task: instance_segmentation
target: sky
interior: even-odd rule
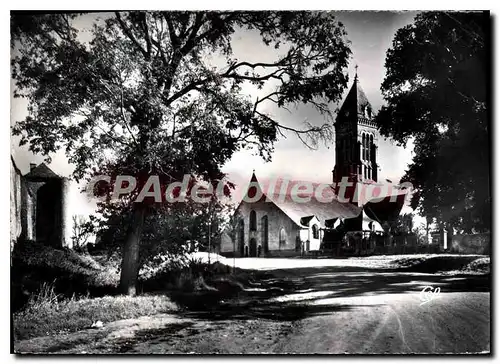
[[[385,75],[384,65],[386,52],[391,46],[393,37],[398,29],[412,22],[417,12],[370,12],[334,12],[338,20],[344,24],[350,44],[352,55],[348,71],[350,80],[344,95],[348,92],[354,78],[354,67],[358,64],[358,76],[360,83],[375,111],[379,110],[383,103],[380,87]],[[279,140],[275,145],[272,161],[267,163],[250,151],[238,151],[222,169],[239,188],[245,187],[249,180],[254,169],[258,178],[269,179],[277,176],[323,183],[331,182],[334,163],[334,140],[325,145],[320,144],[316,150],[310,150],[293,135],[289,135],[284,139]],[[408,145],[406,149],[395,146],[393,142],[380,137],[378,159],[381,166],[379,173],[380,179],[386,178],[396,182],[401,178],[412,157],[412,145]],[[237,58],[249,60],[271,58],[276,54],[262,45],[258,33],[237,31],[233,38],[233,50]],[[282,124],[300,126],[305,120],[317,125],[323,122],[322,117],[309,106],[302,106],[289,111],[273,109],[268,111],[276,116]],[[44,158],[29,152],[26,147],[18,147],[18,138],[11,138],[11,152],[17,165],[23,173],[28,172],[30,162],[41,163]],[[76,214],[90,214],[95,206],[78,192],[78,186],[73,183],[70,198],[74,201]],[[62,152],[53,156],[53,161],[49,166],[54,172],[67,177],[73,169]],[[11,124],[27,116],[25,100],[11,98]],[[95,15],[90,14],[79,19],[77,24],[81,28],[84,37],[88,36],[87,27]],[[249,88],[248,92],[256,97],[256,91]],[[11,90],[15,87],[11,81]]]
[[[379,110],[383,103],[380,87],[385,75],[384,65],[386,52],[391,46],[393,37],[398,29],[412,22],[417,12],[334,12],[338,20],[344,24],[351,44],[352,57],[349,68],[350,82],[344,93],[345,98],[354,78],[356,63],[358,67],[358,76],[360,83],[375,111]],[[272,162],[266,163],[256,156],[252,156],[247,152],[240,152],[235,154],[230,162],[226,164],[225,171],[238,183],[248,183],[253,169],[258,177],[271,178],[275,176],[286,177],[317,182],[331,182],[335,158],[334,151],[334,140],[328,145],[320,145],[318,149],[312,151],[302,145],[297,138],[291,136],[277,142]],[[381,165],[379,176],[395,181],[400,179],[411,159],[412,145],[408,145],[406,149],[394,145],[391,141],[380,137],[379,153],[378,157]],[[311,107],[303,106],[291,114],[287,112],[278,113],[282,118],[294,125],[298,125],[306,119],[314,123],[321,122],[320,117]],[[244,46],[249,48],[251,52],[255,53],[256,47],[247,39],[243,39]]]

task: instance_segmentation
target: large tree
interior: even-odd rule
[[[387,103],[380,111],[377,117],[383,135],[391,137],[404,146],[411,138],[414,142],[414,157],[403,179],[411,182],[417,190],[412,200],[413,208],[419,208],[423,214],[443,224],[465,231],[485,231],[490,229],[491,210],[490,183],[490,131],[488,123],[488,87],[491,75],[489,62],[490,42],[489,37],[490,21],[488,12],[430,12],[417,15],[413,23],[398,30],[386,57],[386,76],[381,88]]]
[[[264,159],[270,159],[274,143],[280,134],[293,133],[310,147],[322,138],[330,138],[332,128],[328,118],[315,125],[294,126],[277,119],[269,111],[274,106],[284,108],[299,104],[311,104],[326,117],[330,116],[329,102],[338,102],[348,81],[345,71],[350,53],[343,26],[329,12],[153,12],[135,11],[101,15],[103,20],[95,21],[91,30],[82,35],[74,25],[79,16],[71,14],[46,15],[19,13],[12,14],[12,76],[16,83],[15,96],[26,98],[29,103],[28,116],[13,127],[13,134],[21,136],[20,143],[29,145],[30,151],[48,156],[62,148],[75,167],[74,178],[78,180],[100,173],[127,174],[143,177],[152,174],[161,175],[164,182],[181,180],[184,174],[210,181],[224,178],[220,168],[240,148],[254,148]],[[125,293],[134,294],[138,268],[139,246],[145,216],[150,213],[150,205],[134,203],[131,208],[133,217],[124,244],[120,287]],[[248,54],[249,59],[239,59],[233,52],[233,36],[238,31],[245,42],[245,34],[257,35],[268,51],[257,54]],[[257,99],[244,92],[247,83],[253,85],[262,92]]]

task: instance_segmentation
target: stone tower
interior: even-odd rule
[[[65,247],[72,248],[71,231],[72,227],[71,222],[71,216],[69,206],[69,180],[56,174],[44,163],[38,165],[30,163],[30,172],[21,177],[20,187],[21,193],[21,221],[22,239],[35,241],[58,248]]]
[[[333,182],[338,183],[345,175],[351,182],[368,182],[372,181],[377,182],[378,177],[377,152],[377,148],[379,135],[377,127],[373,119],[373,110],[364,92],[361,87],[356,73],[353,84],[337,116],[335,126],[336,139],[335,150],[335,166],[333,172]]]

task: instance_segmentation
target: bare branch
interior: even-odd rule
[[[308,148],[312,150],[316,149],[318,139],[327,140],[331,135],[331,126],[326,123],[320,126],[313,126],[309,124],[307,129],[298,129],[286,126],[279,123],[267,115],[257,111],[255,113],[273,124],[276,128],[280,135],[285,136],[283,132],[285,130],[294,133],[304,145]],[[311,146],[305,138],[309,139],[312,144]]]

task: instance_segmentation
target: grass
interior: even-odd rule
[[[119,259],[80,253],[67,249],[57,249],[32,242],[23,244],[16,246],[12,256],[12,305],[15,339],[19,340],[48,335],[78,331],[89,327],[96,321],[108,322],[175,311],[181,306],[187,306],[177,300],[175,304],[172,299],[182,297],[181,301],[190,301],[203,300],[203,293],[209,292],[216,296],[218,290],[211,283],[214,278],[227,275],[228,267],[219,263],[206,264],[200,256],[188,257],[183,264],[153,264],[139,275],[140,283],[139,292],[146,293],[136,297],[120,296],[116,294],[119,280]],[[158,294],[147,294],[155,290]]]
[[[45,283],[38,294],[32,296],[24,309],[14,314],[14,334],[17,341],[34,337],[58,334],[78,331],[86,328],[90,328],[93,322],[100,320],[104,323],[143,316],[176,311],[178,307],[165,295],[147,295],[134,297],[124,296],[108,296],[97,298],[79,298],[61,299],[55,292],[53,286]]]

